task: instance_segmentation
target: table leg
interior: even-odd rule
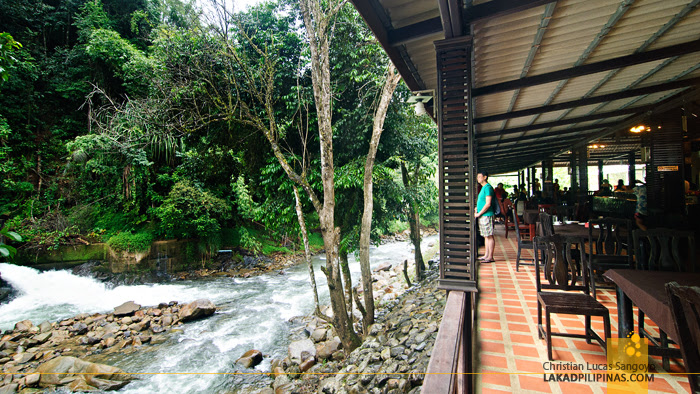
[[[536,229],[535,228],[535,224],[529,224],[530,241],[532,241],[534,238],[536,234],[535,233]]]
[[[628,334],[633,331],[633,314],[632,303],[628,296],[623,292],[619,286],[616,288],[617,296],[618,322],[618,338],[626,338]]]

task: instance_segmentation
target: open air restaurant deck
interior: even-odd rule
[[[447,293],[447,303],[422,390],[426,393],[473,392],[700,392],[700,337],[700,255],[695,250],[700,224],[700,9],[698,0],[351,0],[415,95],[408,102],[432,116],[439,130],[440,264],[439,288]],[[494,237],[480,238],[477,197],[487,173],[492,178],[509,173],[510,185],[493,198],[497,219]],[[612,165],[627,170],[606,180]],[[489,257],[489,245],[495,245],[490,261],[480,262],[478,257]],[[635,380],[633,386],[620,385],[620,379]]]

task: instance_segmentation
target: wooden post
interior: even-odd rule
[[[632,187],[636,186],[635,185],[636,177],[636,171],[635,166],[636,162],[635,155],[635,151],[630,151],[628,154],[628,185]]]
[[[604,178],[603,167],[604,165],[603,160],[599,160],[597,161],[598,169],[598,190],[601,190]]]
[[[588,201],[588,156],[587,147],[586,146],[579,148],[578,152],[579,186],[579,202],[583,207]]]

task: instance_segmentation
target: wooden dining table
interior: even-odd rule
[[[665,287],[665,283],[674,282],[687,286],[700,286],[700,273],[650,271],[627,269],[611,269],[605,272],[603,276],[616,284],[618,319],[618,338],[625,338],[634,328],[633,309],[631,305],[635,305],[665,333],[672,339],[678,338]],[[670,357],[680,357],[679,349],[656,347],[649,346],[649,354]]]

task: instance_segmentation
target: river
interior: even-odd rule
[[[11,329],[17,321],[28,319],[37,324],[43,321],[56,321],[83,313],[104,313],[127,301],[133,301],[143,306],[157,305],[162,302],[176,301],[184,303],[203,298],[213,301],[219,309],[212,317],[199,321],[186,323],[164,343],[156,346],[144,346],[144,350],[127,355],[110,355],[104,362],[132,373],[141,373],[138,380],[131,383],[120,391],[126,393],[143,393],[164,392],[179,393],[202,392],[210,393],[235,392],[245,387],[262,387],[271,383],[271,379],[260,375],[230,374],[240,370],[234,366],[235,360],[250,349],[257,349],[267,356],[257,371],[268,371],[271,358],[285,358],[290,340],[291,317],[312,314],[314,304],[306,265],[302,264],[286,269],[283,274],[269,273],[244,279],[223,277],[145,285],[111,287],[93,279],[74,275],[68,271],[51,271],[41,272],[31,268],[0,263],[0,274],[19,292],[15,298],[0,306],[0,330]],[[413,258],[412,245],[408,242],[394,242],[371,248],[370,254],[373,267],[387,261],[394,264]],[[329,299],[325,277],[318,267],[326,262],[323,255],[314,256],[315,273],[321,304],[329,304]],[[350,255],[350,266],[354,284],[359,282],[360,268],[354,257]],[[427,250],[427,244],[438,242],[435,235],[423,239],[423,250]]]

